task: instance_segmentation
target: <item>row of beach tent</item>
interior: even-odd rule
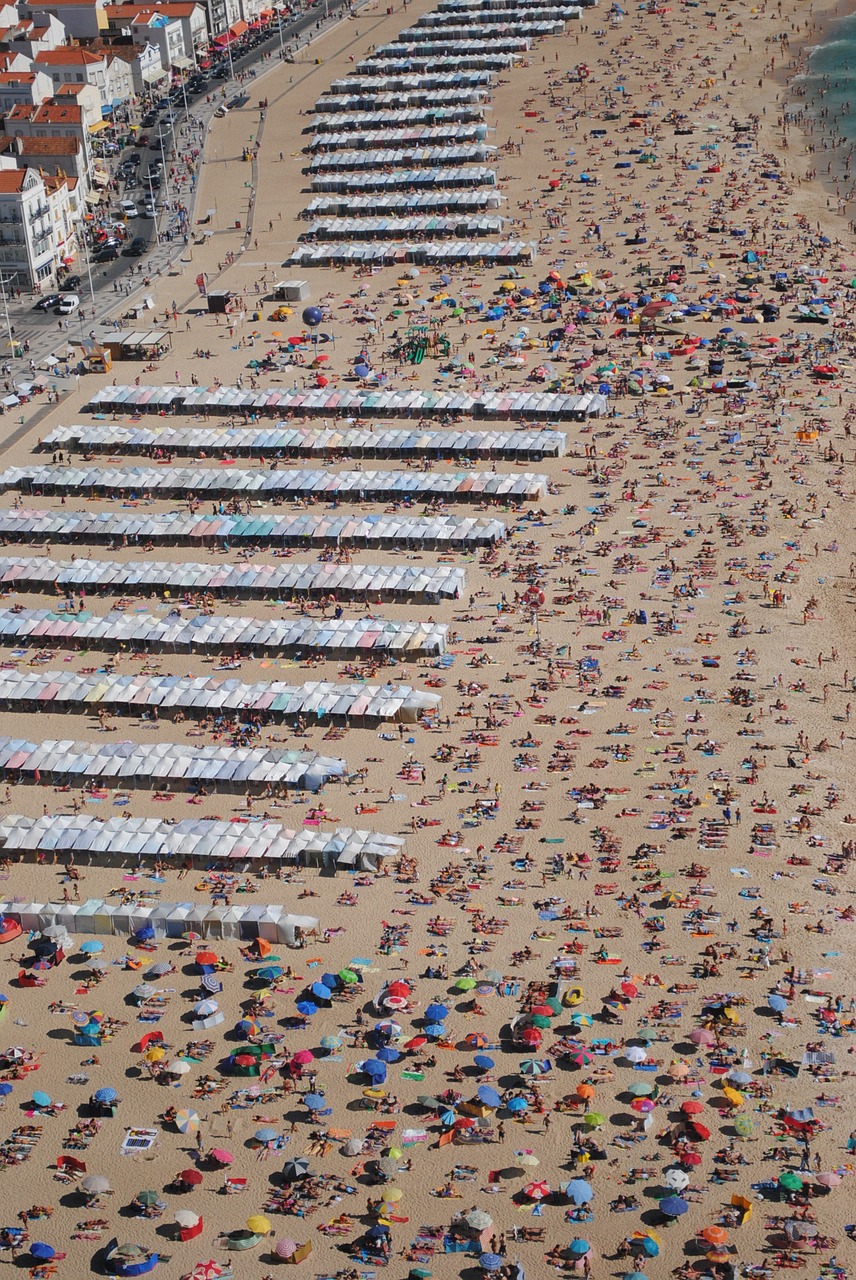
[[[379,216],[385,214],[419,214],[427,210],[444,214],[459,211],[463,214],[472,214],[500,208],[503,197],[494,189],[471,191],[461,190],[457,191],[443,190],[404,194],[393,191],[383,195],[351,196],[346,194],[313,197],[300,216],[308,219],[321,216]]]
[[[33,643],[112,650],[138,647],[148,651],[243,652],[250,650],[275,654],[289,652],[339,654],[390,653],[402,659],[439,655],[445,652],[448,627],[446,623],[380,620],[373,618],[327,620],[298,617],[291,619],[258,619],[246,614],[185,616],[177,608],[164,618],[151,615],[113,611],[101,617],[88,613],[58,613],[43,609],[12,608],[0,609],[0,643],[17,645]]]
[[[305,132],[311,135],[311,146],[328,145],[325,140],[327,130],[352,136],[363,131],[370,132],[428,124],[459,124],[482,121],[486,108],[483,103],[468,101],[465,97],[440,106],[435,99],[418,105],[386,110],[370,110],[350,109],[337,99],[326,99],[330,106],[321,112],[316,105],[317,118],[308,125]]]
[[[143,493],[160,496],[232,497],[239,495],[259,498],[313,495],[348,501],[443,498],[447,501],[479,501],[486,498],[537,500],[548,494],[547,476],[534,473],[458,472],[446,473],[368,470],[332,472],[326,469],[246,470],[214,468],[133,467],[125,468],[22,466],[0,471],[0,491],[14,489],[30,493],[89,493],[97,491],[109,496]]]
[[[447,144],[486,139],[487,127],[479,121],[471,122],[454,122],[406,127],[388,126],[383,132],[383,140],[387,146],[399,146],[418,147],[431,146],[443,142]],[[378,135],[376,131],[360,132],[347,127],[352,122],[346,115],[341,124],[335,131],[315,134],[309,140],[305,149],[332,151],[349,148],[358,149],[375,148],[378,142]]]
[[[0,820],[0,842],[7,852],[59,852],[92,862],[96,857],[120,860],[159,859],[241,859],[299,863],[305,866],[354,866],[362,870],[374,869],[385,860],[399,857],[404,852],[404,837],[345,827],[333,830],[290,829],[268,819],[225,820],[213,819],[184,819],[172,824],[153,818],[96,818],[89,815],[57,815],[35,818],[11,815]]]
[[[422,88],[413,83],[405,83],[406,78],[402,77],[397,89],[389,91],[375,88],[370,82],[361,81],[351,88],[336,92],[330,91],[316,100],[311,112],[321,117],[332,117],[345,112],[362,112],[368,114],[394,112],[404,108],[426,109],[432,112],[469,104],[481,109],[488,104],[490,75],[481,87],[467,84],[446,88]],[[319,124],[324,127],[322,120],[311,125],[310,129]]]
[[[608,401],[604,395],[592,392],[580,394],[540,391],[525,388],[515,391],[486,391],[474,394],[458,391],[365,389],[338,391],[322,388],[315,392],[290,388],[249,391],[230,386],[198,387],[169,384],[160,386],[119,384],[105,386],[94,392],[88,407],[94,412],[167,413],[247,414],[254,418],[299,413],[303,415],[348,414],[360,419],[375,416],[418,418],[456,413],[477,419],[582,421],[608,413]]]
[[[299,563],[292,561],[232,565],[182,561],[134,561],[128,562],[92,560],[55,561],[36,556],[0,557],[0,589],[44,591],[50,585],[69,593],[98,592],[148,594],[160,592],[166,596],[195,592],[237,598],[284,599],[291,595],[325,597],[332,600],[351,598],[437,603],[442,599],[460,599],[466,584],[465,569],[453,565],[361,564],[339,564],[332,562]]]
[[[351,192],[393,189],[397,192],[414,190],[420,187],[434,191],[440,188],[497,186],[497,175],[494,169],[479,164],[447,169],[433,168],[427,169],[350,171],[343,173],[322,173],[313,175],[310,182],[311,191]]]
[[[298,929],[303,936],[318,931],[318,918],[288,912],[281,905],[216,907],[190,903],[161,903],[155,908],[91,898],[83,903],[33,903],[18,901],[0,903],[3,918],[18,922],[24,930],[51,932],[61,927],[69,934],[131,936],[152,927],[155,937],[179,938],[190,930],[205,939],[250,941],[256,938],[287,946],[296,945]],[[89,962],[91,968],[101,968],[97,957]]]
[[[143,744],[127,741],[84,742],[72,740],[47,740],[36,743],[4,736],[0,740],[0,768],[7,776],[17,774],[32,777],[36,782],[90,784],[117,784],[125,788],[153,788],[165,783],[191,789],[204,785],[218,791],[243,791],[251,784],[266,784],[317,792],[327,781],[346,776],[345,760],[297,750],[235,748],[231,746],[192,747],[184,744],[156,741]]]
[[[115,549],[124,544],[151,547],[157,544],[198,546],[214,543],[222,547],[237,543],[248,547],[316,544],[361,547],[426,548],[471,550],[504,540],[507,528],[501,520],[444,516],[309,514],[265,516],[191,515],[185,511],[142,515],[122,512],[60,511],[9,509],[0,511],[0,538],[28,542],[38,540],[107,545]]]
[[[488,160],[496,148],[481,142],[456,146],[420,146],[378,149],[375,142],[373,149],[366,151],[351,149],[315,156],[303,171],[314,174],[332,171],[370,169],[409,168],[429,168],[456,167],[464,164],[482,163]]]
[[[352,457],[403,457],[419,455],[450,457],[465,455],[516,460],[524,458],[564,456],[567,451],[566,433],[550,430],[493,430],[401,428],[321,429],[294,426],[284,422],[275,427],[135,425],[97,423],[57,427],[42,439],[41,451],[69,450],[131,455],[154,449],[177,455],[240,455],[257,458],[272,455],[321,455],[345,453]]]
[[[84,675],[68,671],[19,672],[11,670],[0,673],[0,707],[11,712],[38,709],[53,712],[105,709],[109,713],[129,712],[141,715],[156,707],[160,713],[200,717],[238,711],[262,714],[266,721],[297,717],[376,724],[387,720],[414,724],[422,715],[438,712],[441,696],[404,685],[339,684],[314,680],[298,686],[281,681],[244,682],[234,678],[125,675],[114,673]]]
[[[330,83],[327,93],[336,97],[346,96],[350,94],[373,95],[390,94],[390,100],[402,103],[414,100],[409,95],[419,92],[430,91],[436,96],[436,91],[451,92],[463,90],[489,89],[494,80],[493,72],[486,69],[460,69],[449,74],[437,73],[414,73],[393,77],[387,70],[374,76],[353,74]]]
[[[494,242],[476,240],[468,241],[454,240],[435,243],[406,243],[395,241],[380,244],[372,243],[330,241],[325,243],[301,244],[295,247],[288,260],[289,265],[308,267],[347,263],[417,263],[437,265],[477,262],[487,265],[530,264],[537,255],[537,245],[517,240]]]
[[[416,235],[434,237],[500,235],[506,220],[498,215],[479,214],[468,217],[411,214],[403,217],[363,218],[342,218],[320,219],[312,222],[301,236],[301,240],[322,239],[335,239],[348,236],[364,239],[376,239]]]

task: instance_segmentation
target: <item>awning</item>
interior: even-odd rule
[[[89,133],[92,134],[98,133],[111,127],[111,121],[103,119],[94,123],[89,126]]]
[[[229,29],[229,33],[233,38],[237,38],[246,33],[249,28],[247,22],[239,19],[238,21],[231,25]]]
[[[172,62],[172,66],[180,70],[187,69],[194,65],[193,60],[184,56],[182,56],[173,58]]]

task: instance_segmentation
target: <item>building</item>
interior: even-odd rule
[[[195,65],[197,59],[204,55],[209,43],[208,23],[205,6],[197,0],[172,0],[162,5],[142,5],[130,3],[107,4],[108,31],[134,34],[134,26],[140,24],[147,15],[154,17],[158,15],[177,21],[181,24],[184,40],[185,56],[194,60],[187,65]]]
[[[19,105],[35,106],[51,95],[54,89],[49,76],[40,70],[22,71],[0,70],[0,111],[7,112]]]
[[[80,145],[81,176],[85,182],[91,159],[89,125],[93,112],[92,96],[99,103],[97,92],[89,86],[68,86],[58,99],[50,99],[37,107],[15,107],[5,118],[5,133],[13,138],[76,138]],[[86,98],[87,94],[92,95],[88,102],[75,100]],[[100,119],[100,104],[95,108]]]
[[[19,168],[15,158],[3,154],[0,158],[0,270],[3,286],[39,290],[53,282],[56,268],[52,213],[45,182],[36,168]]]
[[[181,20],[170,16],[161,7],[126,5],[108,5],[104,11],[111,29],[118,34],[130,35],[135,45],[152,44],[160,49],[161,64],[168,69],[183,69],[195,65],[193,45],[185,43],[185,27]]]
[[[30,61],[34,59],[39,52],[51,50],[60,46],[66,39],[65,29],[54,16],[46,13],[40,15],[36,18],[20,17],[17,11],[10,6],[1,6],[0,11],[0,42],[11,52],[22,55]]]
[[[71,37],[78,40],[95,38],[106,30],[107,23],[104,11],[104,0],[47,0],[37,5],[23,3],[19,9],[20,16],[32,18],[38,25],[44,24],[48,15],[53,17],[63,26],[66,37]]]
[[[92,52],[77,45],[66,45],[57,49],[40,53],[35,58],[35,66],[51,77],[52,87],[48,96],[55,93],[64,85],[81,83],[93,86],[98,92],[102,105],[111,106],[108,82],[108,67],[106,54]]]

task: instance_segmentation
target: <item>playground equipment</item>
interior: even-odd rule
[[[449,357],[452,345],[438,322],[433,321],[428,324],[410,326],[394,350],[395,357],[407,363],[416,365],[421,364],[426,355],[436,359]]]

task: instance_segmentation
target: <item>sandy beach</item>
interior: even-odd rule
[[[0,781],[0,894],[13,927],[16,904],[275,908],[319,921],[288,942],[202,936],[197,929],[73,931],[60,964],[28,929],[3,944],[0,1163],[9,1197],[0,1225],[0,1258],[39,1279],[82,1273],[269,1277],[295,1260],[308,1277],[430,1276],[759,1277],[789,1270],[843,1280],[853,1271],[853,883],[856,813],[847,785],[854,753],[853,304],[856,269],[847,199],[789,113],[788,76],[828,15],[824,5],[586,11],[496,75],[480,102],[498,186],[501,239],[534,246],[529,265],[289,265],[309,226],[310,182],[346,145],[318,145],[317,99],[435,5],[367,7],[246,88],[251,101],[211,124],[190,245],[176,272],[150,286],[172,349],[154,368],[118,361],[106,376],[88,376],[3,456],[1,526],[0,737],[92,760],[82,774],[8,767]],[[580,421],[456,415],[352,420],[299,411],[286,423],[312,433],[339,428],[565,432],[560,453],[458,458],[439,449],[376,458],[348,444],[315,455],[133,444],[127,430],[276,427],[277,415],[91,412],[98,390],[192,383],[207,388],[426,391],[481,397],[522,391],[605,395],[607,412]],[[306,470],[406,472],[427,494],[384,498],[238,496],[238,516],[495,518],[505,531],[492,545],[312,541],[74,537],[61,526],[78,512],[135,518],[227,512],[240,479]],[[402,838],[398,857],[320,867],[274,858],[68,854],[68,821],[146,820],[168,850],[175,825],[221,819],[252,840],[276,828],[335,840],[344,828]],[[104,775],[98,755],[130,742],[151,750],[304,751],[345,763],[316,793],[278,778],[268,784]],[[396,588],[189,589],[119,574],[144,562],[212,570],[337,566],[464,570],[458,598]],[[122,627],[259,622],[444,626],[442,652],[135,640]],[[405,686],[425,695],[418,716],[275,711],[259,685]],[[218,470],[224,492],[156,495],[111,473]],[[33,609],[108,621],[95,640],[10,632]],[[171,681],[174,705],[110,702],[106,680]],[[191,680],[253,687],[245,706],[200,711]],[[275,321],[274,284],[303,278],[310,296]],[[408,330],[434,326],[438,353],[407,360]],[[534,497],[489,496],[491,483],[532,474]],[[104,429],[104,444],[51,444],[52,431]],[[208,314],[196,280],[233,296],[229,314]],[[118,585],[92,586],[82,567],[113,561]],[[87,466],[107,473],[107,488],[90,492],[74,473]],[[45,560],[59,565],[56,584],[18,564]],[[331,193],[344,207],[364,191]]]

